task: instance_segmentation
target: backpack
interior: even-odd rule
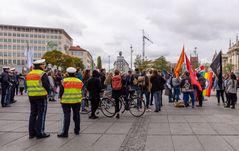
[[[144,87],[146,85],[145,78],[144,76],[139,76],[138,79],[138,86]]]
[[[122,87],[121,76],[119,75],[115,76],[113,76],[112,79],[112,89],[115,90],[120,90]]]

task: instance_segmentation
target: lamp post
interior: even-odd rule
[[[131,71],[132,69],[132,56],[133,51],[132,47],[133,49],[132,45],[132,43],[130,47],[131,51]]]
[[[108,61],[109,71],[110,73],[110,54],[108,57]]]

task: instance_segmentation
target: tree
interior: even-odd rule
[[[165,57],[164,56],[160,56],[160,57],[154,60],[153,63],[153,68],[158,69],[156,70],[161,70],[162,71],[163,70],[170,71],[170,66],[168,64],[168,62],[167,62]]]
[[[232,72],[232,71],[234,68],[234,64],[229,64],[231,63],[227,64],[224,66],[224,71],[227,72]]]
[[[62,52],[55,50],[51,51],[49,51],[44,54],[42,58],[46,59],[46,63],[49,64],[55,65],[59,67],[62,67],[64,71],[67,67],[76,67],[76,68],[78,67],[82,69],[83,69],[83,64],[80,58],[75,57],[68,55],[62,53]]]
[[[152,64],[152,61],[147,59],[145,59],[143,60],[141,56],[142,55],[137,55],[134,63],[135,68],[138,68],[140,72],[147,69],[147,68],[151,68]]]
[[[101,57],[99,55],[97,58],[97,67],[98,69],[102,69],[102,64]]]

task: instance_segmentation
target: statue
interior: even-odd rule
[[[122,51],[120,51],[119,54],[119,56],[122,56]]]

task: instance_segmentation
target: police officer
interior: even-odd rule
[[[1,82],[2,92],[1,103],[2,107],[10,107],[10,100],[8,96],[8,93],[10,92],[8,92],[10,84],[9,79],[9,75],[8,73],[10,68],[8,67],[3,67],[3,71],[1,75]]]
[[[63,128],[61,133],[56,136],[61,137],[68,137],[68,133],[70,124],[71,108],[72,108],[73,112],[73,119],[75,123],[74,133],[77,135],[79,135],[80,127],[80,112],[79,114],[82,97],[82,81],[75,77],[76,69],[72,67],[68,67],[70,68],[67,68],[68,77],[63,79],[63,86],[62,84],[60,88],[60,92],[59,96],[61,100],[60,102],[61,102],[64,115],[64,119]]]
[[[47,75],[46,74],[43,70],[45,69],[45,59],[41,59],[34,62],[33,61],[34,68],[31,72],[27,74],[26,79],[27,89],[31,107],[29,123],[29,139],[31,139],[35,137],[38,139],[45,138],[50,136],[50,134],[44,132],[47,107],[47,97],[49,90],[50,86]]]
[[[14,99],[15,95],[15,94],[17,82],[16,79],[17,81],[16,77],[15,68],[11,68],[9,74],[9,78],[11,85],[9,90],[10,92],[10,103],[14,103],[17,101]]]

